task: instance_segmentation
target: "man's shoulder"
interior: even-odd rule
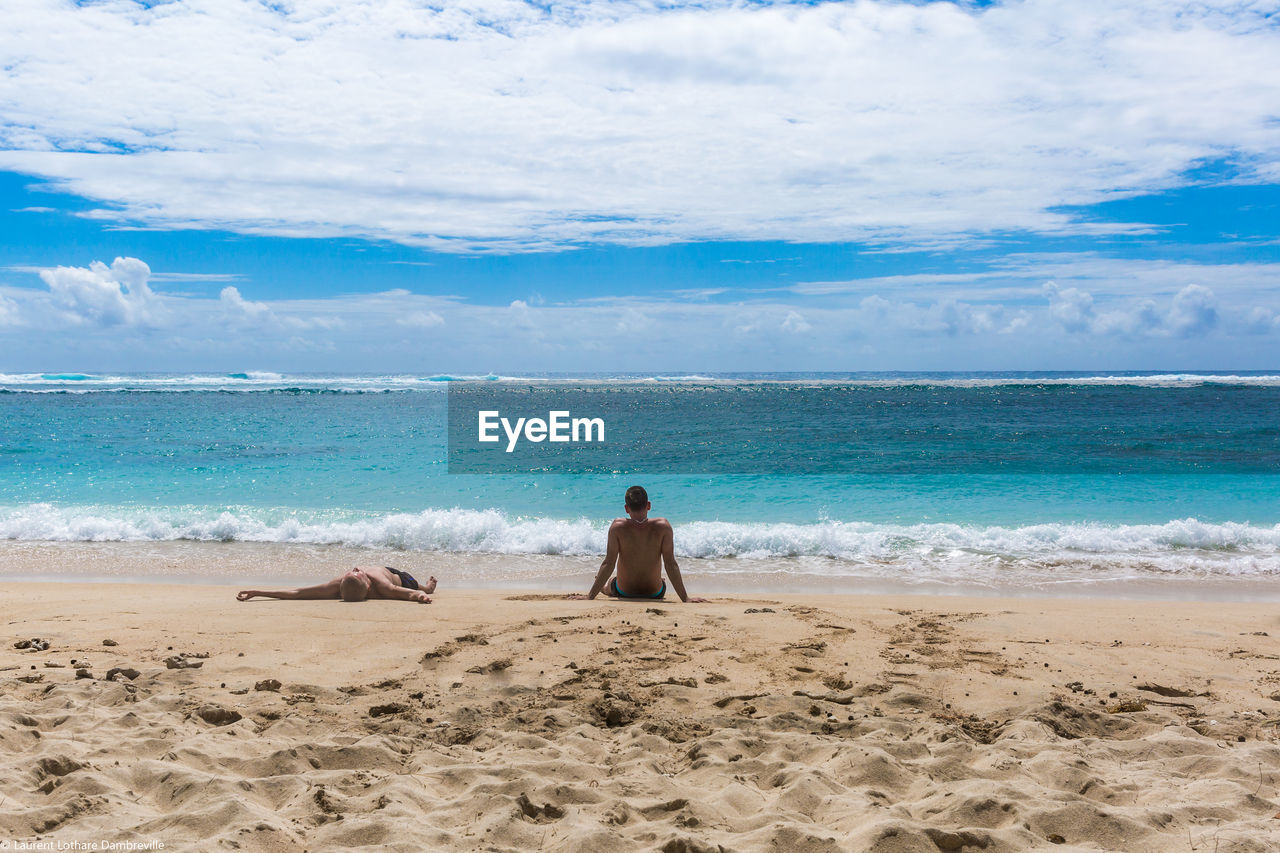
[[[650,520],[653,526],[668,529],[673,529],[671,524],[665,517],[660,517],[658,518],[654,518]]]

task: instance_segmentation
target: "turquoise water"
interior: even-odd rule
[[[0,376],[0,539],[61,541],[198,540],[329,543],[425,551],[587,555],[602,552],[607,521],[621,512],[621,492],[637,479],[649,488],[655,511],[676,524],[678,552],[695,557],[779,561],[799,573],[902,573],[961,579],[988,571],[1267,577],[1280,572],[1280,376],[993,374],[508,378],[492,380],[517,394],[621,393],[636,406],[675,393],[721,434],[728,423],[733,441],[703,442],[696,414],[670,433],[702,448],[702,460],[728,459],[727,470],[813,470],[825,473],[690,474],[685,456],[660,473],[558,473],[471,475],[448,473],[447,383],[436,377],[325,377],[243,373],[224,376],[97,376],[78,374]],[[799,413],[840,427],[806,443],[763,434],[770,412]]]

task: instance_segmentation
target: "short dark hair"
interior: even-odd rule
[[[625,503],[628,508],[635,510],[643,509],[649,500],[646,490],[640,486],[636,485],[628,488],[625,494]]]
[[[349,574],[342,577],[340,584],[340,598],[346,602],[357,602],[367,600],[370,591],[368,582]]]

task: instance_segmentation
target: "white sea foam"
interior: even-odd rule
[[[236,391],[301,389],[339,391],[440,390],[450,381],[480,381],[593,384],[631,383],[748,384],[785,383],[807,385],[986,387],[1021,385],[1187,387],[1209,384],[1280,387],[1280,375],[1170,373],[1074,375],[1049,374],[999,375],[937,374],[891,374],[850,377],[828,374],[773,376],[762,374],[751,378],[695,374],[636,376],[562,376],[550,377],[486,374],[380,375],[327,376],[308,374],[283,374],[267,371],[248,371],[226,374],[133,374],[19,373],[0,374],[0,389],[23,392],[84,392],[129,390],[176,391],[209,390]]]
[[[932,576],[975,579],[984,574],[1025,570],[1051,574],[1059,566],[1069,575],[1130,573],[1229,576],[1266,576],[1280,574],[1280,526],[1201,522],[1191,518],[1146,525],[1052,523],[1014,527],[947,524],[892,525],[824,520],[813,524],[692,522],[677,527],[677,554],[716,561],[727,572],[734,560],[784,560],[798,573],[837,575],[854,572],[889,575],[905,571]],[[366,515],[273,510],[180,508],[151,510],[35,504],[0,509],[0,539],[91,542],[184,540],[324,544],[417,551],[596,556],[604,552],[607,524],[601,520],[512,517],[496,510],[432,509],[416,513]]]
[[[248,371],[241,373],[228,374],[228,378],[235,379],[240,379],[245,381],[264,382],[278,382],[284,379],[282,374],[266,371]],[[205,377],[191,377],[192,380],[199,381]]]
[[[0,374],[0,389],[16,392],[47,393],[51,392],[82,393],[128,391],[265,391],[298,389],[311,391],[372,392],[403,390],[444,390],[445,384],[413,376],[334,376],[292,375],[263,371],[247,371],[227,374],[149,375],[87,375],[83,378],[68,378],[70,374]]]

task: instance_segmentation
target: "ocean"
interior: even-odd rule
[[[656,514],[670,518],[691,591],[806,589],[1036,594],[1267,595],[1280,566],[1280,374],[1127,373],[757,374],[658,376],[334,376],[247,373],[216,375],[0,374],[0,576],[146,580],[163,566],[167,578],[183,579],[181,554],[201,553],[207,567],[252,545],[257,577],[286,578],[306,569],[297,555],[340,554],[342,558],[444,571],[457,586],[576,588],[588,584],[627,486],[639,482],[648,488]],[[507,472],[472,474],[450,457],[449,387],[498,388],[508,398],[622,401],[636,417],[610,416],[614,443],[658,430],[642,416],[652,403],[680,416],[661,415],[662,452],[629,469],[625,452],[595,464],[557,462]],[[197,572],[201,581],[242,582],[245,562]],[[165,560],[103,559],[114,548],[120,554],[165,553]]]

